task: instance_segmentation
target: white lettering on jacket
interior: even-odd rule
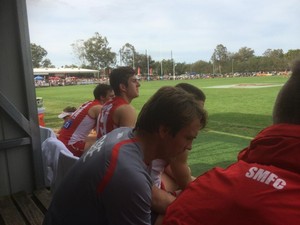
[[[272,185],[274,188],[279,189],[283,189],[286,185],[286,181],[280,178],[275,174],[270,172],[270,171],[255,167],[251,167],[246,173],[245,175],[247,178],[251,178],[254,180],[259,181],[268,185]]]
[[[106,139],[107,136],[105,135],[103,136],[94,143],[90,148],[84,155],[83,158],[83,162],[85,162],[87,158],[88,157],[92,157],[94,152],[99,152],[101,149],[105,139]]]

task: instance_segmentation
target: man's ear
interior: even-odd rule
[[[125,84],[119,84],[119,88],[121,92],[126,92],[127,90],[127,88]]]
[[[101,103],[104,103],[105,97],[101,96],[100,95],[100,99],[99,97]]]
[[[159,136],[162,138],[167,137],[165,136],[169,135],[170,129],[164,125],[160,125],[159,130]]]

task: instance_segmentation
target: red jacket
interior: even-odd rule
[[[187,188],[168,209],[163,224],[166,225],[174,225],[181,224],[192,225],[196,224],[223,225],[300,225],[300,125],[279,124],[271,126],[260,132],[250,145],[239,154],[238,161],[225,169],[215,168],[200,176],[193,182]]]

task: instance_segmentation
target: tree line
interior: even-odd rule
[[[137,52],[134,46],[128,42],[124,44],[117,53],[112,51],[107,38],[96,32],[94,36],[86,40],[78,40],[72,44],[73,52],[78,61],[78,65],[65,65],[64,68],[77,67],[100,70],[102,74],[108,74],[111,68],[122,65],[125,66],[131,66],[137,70],[143,75],[147,75],[151,74],[158,75],[162,75],[201,74],[226,74],[243,73],[262,72],[289,71],[293,61],[300,58],[300,49],[292,49],[285,53],[280,49],[267,49],[262,56],[256,56],[253,49],[246,47],[242,47],[236,52],[229,52],[225,46],[221,44],[217,45],[209,61],[200,60],[193,63],[175,62],[174,59],[164,59],[160,61],[155,61],[147,52],[143,53]],[[35,68],[41,67],[48,68],[55,67],[47,57],[47,51],[42,47],[34,43],[31,44],[32,62]]]

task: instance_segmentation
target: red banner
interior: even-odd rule
[[[138,67],[138,71],[137,75],[140,75],[140,67]]]

